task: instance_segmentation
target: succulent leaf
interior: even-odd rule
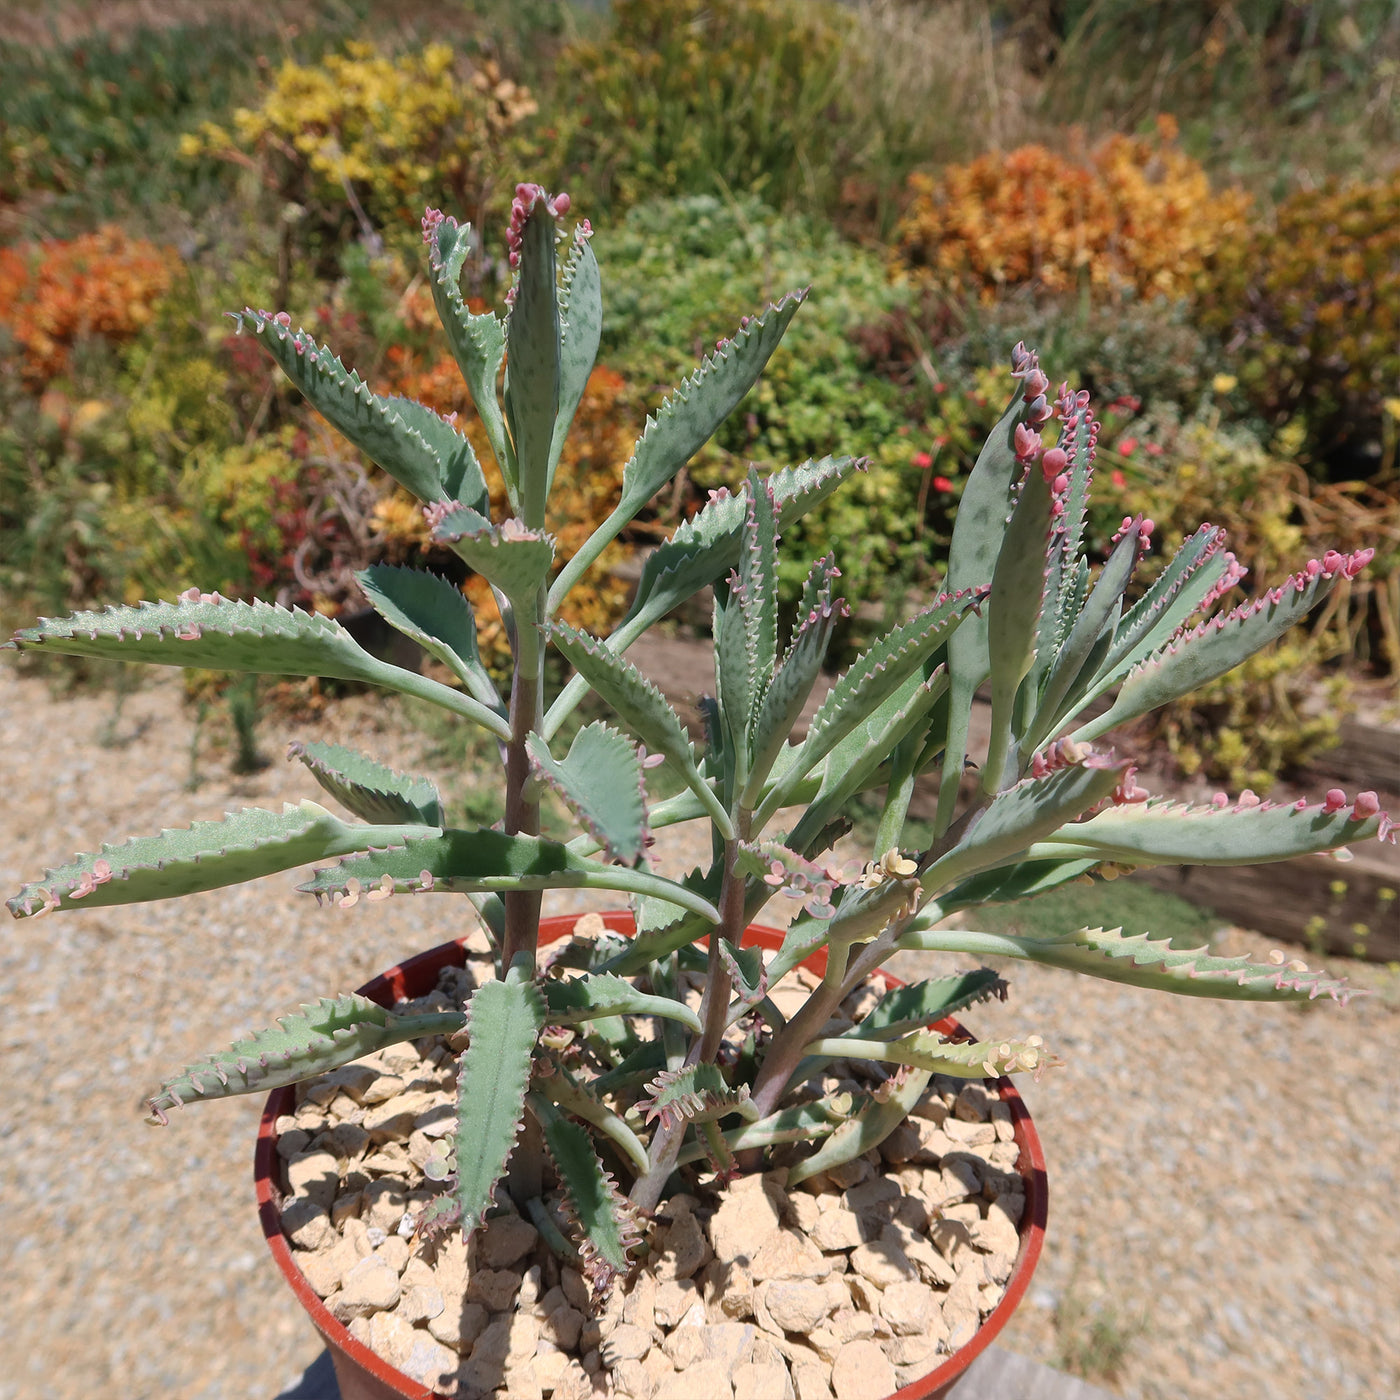
[[[929,1024],[991,998],[1006,999],[1007,985],[995,971],[983,968],[903,985],[888,991],[855,1028],[843,1034],[862,1039],[889,1039]]]
[[[816,1101],[786,1107],[767,1117],[723,1131],[722,1136],[731,1153],[767,1148],[788,1143],[810,1143],[829,1135],[847,1121],[848,1117],[826,1102]],[[708,1155],[704,1145],[698,1143],[682,1149],[679,1164],[702,1159]]]
[[[1008,407],[981,450],[960,497],[957,523],[949,547],[946,586],[952,591],[985,586],[994,575],[1012,505],[1012,488],[1020,473],[1014,434],[1028,411],[1019,385]],[[979,614],[949,640],[947,656],[950,680],[950,706],[937,823],[940,832],[950,824],[967,751],[968,729],[974,693],[989,674],[988,619]]]
[[[1050,487],[1040,471],[1032,469],[1028,474],[1006,531],[991,583],[987,644],[992,696],[991,732],[982,777],[983,792],[994,793],[1005,785],[1005,763],[1018,692],[1034,661],[1036,641],[1047,590],[1047,558],[1053,499]]]
[[[791,293],[739,327],[732,339],[721,340],[714,351],[668,395],[655,415],[650,415],[633,454],[625,466],[619,514],[630,520],[714,433],[756,381],[807,293]]]
[[[413,400],[376,396],[354,371],[348,370],[330,349],[304,330],[290,331],[289,322],[267,312],[248,308],[232,316],[240,330],[249,323],[273,360],[329,423],[423,502],[453,499],[448,490],[449,481],[463,489],[463,499],[484,500],[486,487],[470,444],[447,420]]]
[[[1035,720],[1026,737],[1025,750],[1033,749],[1052,733],[1067,695],[1073,696],[1073,685],[1081,676],[1096,646],[1107,632],[1110,640],[1121,606],[1122,597],[1132,576],[1138,553],[1139,525],[1134,522],[1123,534],[1100,573],[1092,589],[1075,615],[1067,619],[1067,631],[1052,653],[1052,659],[1036,700]]]
[[[817,680],[836,625],[845,614],[844,604],[831,596],[835,579],[840,576],[830,556],[815,562],[803,593],[793,637],[772,680],[766,687],[750,727],[750,774],[742,801],[751,808],[797,722]]]
[[[985,596],[985,590],[974,589],[958,594],[941,596],[929,607],[885,635],[861,654],[833,685],[811,722],[807,734],[783,780],[776,784],[759,809],[763,818],[772,814],[790,793],[797,779],[813,771],[838,743],[890,698],[959,627]]]
[[[554,546],[551,537],[539,530],[529,529],[513,519],[496,526],[471,509],[461,508],[440,513],[433,521],[432,537],[436,542],[450,546],[469,566],[518,605],[532,598],[547,579],[554,560]]]
[[[938,917],[963,909],[979,907],[985,904],[1012,903],[1027,899],[1086,875],[1098,862],[1091,858],[1074,859],[1040,859],[992,869],[970,877],[939,896],[937,905]],[[910,927],[920,922],[917,915]]]
[[[393,848],[371,852],[320,870],[297,889],[320,896],[345,896],[375,885],[389,893],[510,891],[555,888],[617,889],[672,902],[702,919],[696,933],[721,920],[711,901],[693,892],[690,887],[644,871],[622,868],[577,855],[560,842],[527,835],[506,835],[498,831],[449,829],[435,835],[401,837]]]
[[[1276,951],[1272,961],[1263,965],[1243,956],[1222,957],[1211,954],[1208,947],[1186,949],[1174,947],[1169,938],[1153,939],[1149,934],[1125,935],[1121,928],[1109,930],[1094,928],[1058,935],[1030,937],[957,930],[937,930],[910,935],[900,941],[903,948],[969,952],[982,956],[1002,956],[1040,963],[1127,984],[1193,996],[1255,1001],[1310,1000],[1326,995],[1344,1003],[1357,992],[1342,979],[1334,979]]]
[[[1091,754],[1087,760],[1036,778],[1028,778],[995,795],[955,845],[932,864],[922,877],[924,889],[933,892],[952,886],[974,874],[1006,863],[1109,796],[1128,765]]]
[[[37,649],[96,658],[269,674],[324,677],[364,682],[415,695],[471,718],[504,739],[510,732],[505,721],[479,702],[427,678],[380,661],[361,648],[339,623],[324,616],[258,602],[246,603],[192,590],[176,602],[145,603],[75,613],[63,619],[41,619],[39,625],[16,632],[8,645],[20,650]]]
[[[540,187],[517,187],[516,206],[524,216],[512,215],[513,261],[519,261],[506,326],[507,357],[503,396],[507,423],[513,440],[520,495],[520,514],[527,525],[538,530],[544,523],[551,454],[559,412],[561,385],[559,296],[555,244],[556,228],[551,204]]]
[[[1374,803],[1374,794],[1364,794],[1353,804],[1330,802],[1277,804],[1244,796],[1232,806],[1228,800],[1209,806],[1162,800],[1111,807],[1085,820],[1071,824],[1044,837],[1040,854],[1088,857],[1136,866],[1166,864],[1237,865],[1262,863],[1331,850],[1390,831],[1392,822]]]
[[[773,491],[751,465],[747,481],[745,522],[741,539],[737,594],[740,598],[749,674],[752,678],[755,715],[777,663],[778,609],[777,582],[777,532]]]
[[[840,1166],[879,1146],[897,1126],[904,1121],[917,1103],[932,1076],[930,1070],[904,1067],[882,1086],[880,1095],[867,1098],[854,1115],[836,1127],[815,1152],[789,1169],[788,1184],[795,1185],[820,1172]]]
[[[570,1025],[601,1017],[620,1015],[656,1016],[677,1021],[699,1034],[702,1026],[696,1014],[685,1003],[668,997],[648,995],[638,990],[629,982],[611,973],[595,973],[577,978],[557,978],[544,981],[543,990],[551,1023]]]
[[[587,238],[577,233],[561,272],[558,297],[561,333],[560,360],[560,401],[552,438],[549,459],[549,484],[553,480],[566,438],[594,365],[600,340],[603,315],[598,264]]]
[[[460,275],[471,244],[471,227],[430,210],[423,223],[429,250],[430,283],[436,309],[487,436],[514,505],[519,506],[514,460],[497,394],[497,383],[505,353],[505,328],[495,313],[472,314],[461,296]]]
[[[717,1064],[701,1062],[675,1070],[662,1070],[647,1086],[651,1097],[638,1100],[637,1106],[648,1123],[659,1120],[664,1130],[677,1123],[694,1123],[717,1120],[736,1112],[749,1121],[757,1120],[758,1112],[751,1100],[747,1084],[728,1086]]]
[[[535,1097],[530,1102],[538,1109],[545,1142],[565,1190],[564,1210],[575,1229],[585,1275],[596,1302],[607,1296],[614,1281],[630,1270],[629,1252],[642,1242],[643,1223],[638,1211],[622,1195],[596,1154],[587,1131]]]
[[[513,968],[505,979],[486,981],[473,992],[467,1004],[466,1027],[471,1039],[460,1060],[457,1099],[458,1118],[455,1150],[463,1232],[468,1238],[478,1228],[500,1180],[521,1125],[535,1046],[546,1015],[543,997],[533,983],[517,979]]]
[[[804,1054],[817,1056],[860,1058],[911,1067],[917,1070],[960,1078],[993,1078],[1020,1071],[1040,1071],[1059,1062],[1046,1054],[1040,1037],[1000,1042],[953,1041],[934,1031],[917,1030],[898,1039],[858,1038],[852,1034],[815,1040],[805,1048]]]
[[[169,1110],[196,1099],[214,1099],[252,1092],[262,1093],[325,1073],[389,1046],[419,1037],[450,1034],[461,1029],[466,1017],[460,1012],[399,1015],[359,995],[347,994],[303,1006],[299,1012],[283,1016],[272,1026],[235,1041],[231,1047],[189,1066],[164,1082],[145,1104],[157,1122],[164,1126]]]
[[[7,904],[17,918],[55,908],[87,908],[158,900],[232,885],[321,859],[403,839],[412,831],[436,834],[431,826],[364,826],[345,823],[315,802],[305,801],[286,805],[281,813],[249,807],[220,820],[196,822],[188,828],[163,830],[159,835],[135,838],[116,845],[103,845],[98,853],[81,855],[23,887]]]
[[[298,759],[308,768],[319,784],[359,818],[372,823],[412,824],[440,828],[445,824],[438,788],[430,781],[398,773],[376,761],[340,745],[314,741],[307,743],[295,742],[288,747],[287,757]]]
[[[1336,570],[1296,574],[1282,586],[1228,613],[1218,615],[1189,630],[1182,629],[1164,646],[1129,672],[1109,710],[1075,730],[1074,739],[1087,740],[1193,691],[1238,666],[1252,654],[1302,620],[1333,587],[1357,556],[1340,557]]]
[[[375,610],[399,631],[421,645],[457,675],[480,702],[501,709],[501,703],[495,687],[480,658],[474,617],[469,601],[450,580],[431,572],[387,565],[372,565],[354,576]]]
[[[590,1085],[581,1085],[561,1066],[547,1077],[537,1079],[537,1086],[527,1101],[533,1106],[537,1094],[567,1112],[581,1118],[616,1143],[640,1174],[648,1170],[650,1162],[646,1147],[621,1116],[608,1107]],[[536,1118],[542,1118],[541,1112],[536,1111]]]
[[[532,732],[526,745],[533,773],[561,797],[600,846],[607,859],[634,866],[644,855],[649,839],[643,770],[635,743],[624,734],[599,720],[579,730],[565,759],[555,760],[542,737]]]

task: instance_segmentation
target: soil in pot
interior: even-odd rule
[[[602,1300],[592,1298],[582,1269],[557,1252],[568,1221],[547,1192],[548,1213],[524,1219],[500,1190],[500,1214],[466,1247],[458,1234],[431,1243],[415,1238],[416,1215],[442,1189],[423,1172],[455,1130],[455,1055],[439,1038],[394,1047],[297,1088],[295,1111],[276,1118],[281,1223],[296,1262],[329,1317],[312,1308],[318,1326],[336,1322],[411,1382],[445,1395],[652,1400],[785,1400],[881,1400],[902,1387],[930,1379],[1000,1306],[1021,1249],[1028,1199],[1009,1105],[991,1084],[935,1078],[911,1117],[876,1152],[788,1189],[782,1168],[717,1187],[707,1168],[659,1207],[644,1266]],[[457,1005],[475,981],[470,966],[442,968],[436,989],[409,1004],[423,1011]],[[849,998],[842,1014],[857,1022],[876,993],[867,988]],[[801,997],[812,975],[799,969],[773,995]]]

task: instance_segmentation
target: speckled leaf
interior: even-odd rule
[[[432,537],[436,542],[448,545],[475,571],[517,603],[530,600],[547,579],[554,559],[554,548],[552,538],[541,531],[526,530],[518,521],[509,520],[497,527],[473,510],[447,512],[433,528]]]
[[[298,758],[310,771],[322,788],[338,799],[346,808],[365,821],[420,825],[441,828],[444,823],[441,799],[436,787],[431,781],[399,773],[376,761],[340,745],[314,741],[292,743],[288,749],[288,758]]]
[[[449,481],[476,498],[484,496],[484,483],[469,442],[439,415],[412,400],[376,396],[354,371],[347,370],[331,350],[302,329],[294,332],[270,314],[248,308],[232,317],[241,329],[250,323],[269,355],[328,422],[424,503],[457,498],[448,489]]]
[[[425,226],[429,242],[430,284],[438,314],[502,473],[513,504],[519,505],[514,460],[497,394],[497,383],[505,352],[505,328],[495,313],[472,314],[467,308],[460,291],[461,271],[470,247],[471,229],[448,216]]]
[[[458,676],[481,703],[499,707],[500,701],[496,689],[480,659],[475,623],[470,603],[450,580],[428,571],[385,565],[372,565],[354,576],[374,608],[394,627],[420,644]]]
[[[993,997],[1006,1000],[1006,984],[996,972],[982,968],[904,985],[887,992],[857,1026],[843,1034],[858,1038],[888,1039],[922,1027]]]
[[[555,242],[556,225],[544,199],[538,199],[520,231],[520,261],[513,287],[514,300],[506,319],[507,360],[503,399],[514,448],[520,495],[520,516],[535,529],[544,524],[551,450],[560,403],[560,330]]]
[[[159,900],[233,885],[331,856],[338,856],[403,839],[411,832],[434,830],[420,825],[369,826],[346,823],[313,801],[287,804],[281,813],[250,807],[216,821],[197,822],[187,828],[167,829],[155,836],[134,838],[116,845],[104,844],[96,854],[81,854],[66,864],[47,871],[41,880],[28,883],[7,904],[16,918],[42,911],[44,907],[85,908]]]
[[[888,1087],[882,1098],[866,1097],[854,1114],[832,1131],[813,1154],[789,1168],[788,1185],[796,1185],[816,1174],[843,1165],[879,1145],[900,1124],[906,1120],[933,1076],[929,1070],[904,1068],[886,1082]]]
[[[1090,856],[1136,866],[1166,864],[1237,865],[1262,863],[1330,850],[1377,836],[1383,825],[1389,830],[1389,816],[1376,810],[1358,818],[1354,804],[1328,812],[1326,804],[1275,804],[1267,802],[1219,807],[1160,801],[1110,807],[1085,821],[1074,823],[1042,838],[1049,849],[1036,853]]]
[[[633,865],[643,856],[648,838],[647,817],[641,763],[634,741],[600,720],[580,729],[565,760],[553,759],[544,740],[537,734],[528,735],[527,748],[533,772],[565,801],[603,850],[607,859]]]
[[[466,1027],[471,1039],[459,1062],[456,1135],[457,1193],[462,1213],[462,1232],[469,1238],[480,1225],[496,1185],[502,1176],[522,1121],[533,1056],[545,1015],[544,1001],[536,985],[516,978],[514,968],[505,979],[485,982],[473,992],[467,1004]]]
[[[731,340],[725,341],[667,396],[655,415],[649,415],[644,431],[624,469],[621,512],[631,518],[653,497],[712,435],[754,384],[807,293],[801,292],[786,296],[740,328]]]
[[[561,273],[559,291],[559,309],[561,332],[560,371],[560,401],[549,454],[549,480],[552,484],[565,441],[595,362],[602,329],[603,312],[598,264],[587,239],[577,233]]]
[[[543,983],[543,988],[551,1023],[575,1024],[598,1017],[621,1015],[657,1016],[683,1023],[698,1034],[702,1028],[698,1016],[685,1004],[666,997],[649,995],[638,991],[629,981],[610,973],[595,973],[575,978],[552,978]]]
[[[1270,963],[1256,963],[1244,956],[1224,957],[1212,955],[1207,947],[1188,949],[1173,947],[1170,938],[1153,939],[1149,934],[1125,935],[1121,929],[1106,930],[1095,928],[1054,935],[1028,937],[960,930],[925,931],[908,945],[913,948],[1022,959],[1127,984],[1192,996],[1251,1001],[1305,1001],[1326,995],[1344,1003],[1355,992],[1346,982],[1309,969],[1298,960],[1287,961],[1281,952]]]
[[[189,1101],[216,1099],[250,1092],[261,1093],[323,1074],[388,1046],[424,1036],[452,1034],[466,1022],[463,1012],[398,1015],[359,995],[347,994],[301,1007],[300,1011],[282,1017],[272,1026],[235,1041],[232,1046],[186,1068],[166,1080],[145,1104],[158,1123],[166,1124],[168,1111]]]

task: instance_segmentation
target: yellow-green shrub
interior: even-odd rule
[[[1078,157],[1035,144],[947,168],[940,177],[916,174],[910,178],[911,203],[895,234],[901,260],[944,288],[974,288],[989,299],[1005,287],[1034,283],[1054,292],[1086,284],[1098,292],[1177,296],[1191,289],[1207,258],[1242,230],[1249,198],[1236,190],[1214,193],[1203,168],[1175,145],[1176,125],[1164,116],[1152,140],[1115,134]]]
[[[469,68],[447,44],[435,43],[392,59],[365,43],[351,43],[343,55],[331,55],[318,64],[283,63],[260,107],[235,111],[231,130],[209,123],[184,138],[181,149],[189,158],[217,151],[257,163],[265,180],[282,199],[301,205],[331,231],[349,223],[354,198],[378,227],[392,231],[416,224],[425,203],[442,203],[479,222],[499,165],[505,138],[537,108],[528,91],[503,76],[491,61]]]

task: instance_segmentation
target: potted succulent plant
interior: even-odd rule
[[[17,917],[182,895],[338,856],[301,888],[346,906],[409,894],[465,894],[490,937],[490,952],[469,980],[397,1007],[386,990],[323,1000],[169,1078],[147,1102],[157,1121],[186,1101],[283,1088],[331,1074],[312,1100],[284,1092],[269,1114],[292,1150],[263,1159],[289,1234],[326,1234],[388,1198],[393,1228],[357,1234],[362,1273],[409,1275],[408,1256],[457,1248],[460,1268],[492,1273],[491,1233],[528,1229],[546,1262],[500,1305],[539,1309],[542,1286],[586,1282],[601,1314],[582,1326],[623,1394],[665,1394],[676,1355],[651,1372],[620,1342],[642,1271],[676,1251],[683,1224],[724,1214],[696,1190],[754,1191],[778,1236],[821,1218],[795,1187],[844,1190],[855,1234],[829,1249],[788,1241],[796,1279],[827,1291],[824,1309],[767,1281],[745,1293],[743,1261],[719,1259],[696,1281],[673,1267],[664,1278],[698,1307],[756,1319],[769,1352],[722,1353],[760,1394],[777,1356],[797,1374],[835,1316],[890,1390],[924,1370],[945,1386],[950,1333],[898,1281],[849,1264],[864,1244],[903,1257],[932,1232],[934,1275],[969,1241],[986,1252],[993,1166],[966,1168],[961,1192],[920,1195],[920,1172],[952,1173],[963,1120],[985,1119],[1026,1169],[1026,1135],[993,1100],[956,1086],[1046,1065],[1040,1038],[977,1044],[943,1018],[1002,987],[993,971],[961,972],[900,988],[872,980],[895,952],[921,950],[1016,958],[1187,995],[1286,1000],[1348,991],[1298,962],[1255,964],[1112,929],[1019,938],[944,926],[952,914],[1149,864],[1259,863],[1392,834],[1373,793],[1279,806],[1244,795],[1199,807],[1152,799],[1102,736],[1232,668],[1298,620],[1369,556],[1330,553],[1241,608],[1213,611],[1242,575],[1219,529],[1202,525],[1144,591],[1130,590],[1153,524],[1126,518],[1103,565],[1091,568],[1083,544],[1097,428],[1086,394],[1052,389],[1033,352],[1012,352],[1017,391],[968,478],[948,558],[947,591],[878,639],[837,676],[799,741],[792,737],[842,613],[833,558],[813,562],[791,627],[779,621],[778,535],[861,466],[851,458],[808,462],[718,493],[647,558],[628,614],[606,639],[559,622],[560,600],[741,401],[805,297],[795,293],[741,324],[650,417],[625,470],[617,507],[561,570],[551,541],[550,486],[598,347],[603,301],[587,223],[562,231],[569,200],[521,184],[512,209],[508,314],[469,313],[458,287],[470,231],[431,209],[423,219],[436,304],[503,482],[509,513],[493,521],[486,476],[466,436],[421,403],[379,397],[285,314],[247,310],[238,317],[325,418],[421,500],[433,537],[492,585],[514,663],[506,695],[479,660],[473,611],[456,585],[427,571],[373,566],[359,576],[372,607],[445,666],[451,684],[375,659],[333,619],[201,593],[39,622],[10,645],[93,657],[351,680],[422,698],[486,730],[500,743],[506,816],[499,829],[451,829],[436,788],[337,746],[305,743],[294,751],[354,821],[310,801],[134,839],[54,868],[8,901]],[[644,630],[711,587],[717,694],[704,701],[702,746],[625,655]],[[448,1128],[367,1130],[367,1084],[345,1068],[368,1056],[383,1081],[395,1045],[457,1087]],[[485,1335],[457,1322],[396,1380],[341,1373],[346,1393],[424,1395],[429,1384],[487,1391]],[[541,958],[541,892],[548,888],[613,890],[630,900],[634,937],[597,928]],[[650,868],[651,831],[692,820],[710,825],[712,862],[678,880]],[[830,863],[856,797],[882,793],[877,834],[855,869]],[[406,1136],[422,1186],[397,1199],[361,1163]],[[936,836],[911,850],[904,831],[914,783],[938,775]],[[780,891],[802,902],[787,932],[756,941],[745,932]],[[339,1281],[320,1291],[359,1343],[376,1334]],[[990,686],[991,737],[974,765],[967,750],[974,692]],[[572,841],[540,834],[546,791],[579,820]],[[422,1283],[408,1338],[438,1339],[431,1284]],[[342,1174],[322,1187],[292,1168],[332,1151]],[[345,1091],[348,1108],[333,1129],[299,1113]],[[590,692],[611,714],[559,738]],[[555,1359],[547,1386],[562,1397],[585,1371]],[[494,1383],[510,1386],[516,1334],[506,1325]],[[669,768],[673,794],[652,800],[648,771]],[[776,996],[803,964],[815,969],[794,999]],[[573,673],[552,695],[551,648]],[[912,1169],[887,1189],[872,1166]],[[936,1130],[943,1156],[917,1155]],[[433,954],[432,973],[464,953]]]

